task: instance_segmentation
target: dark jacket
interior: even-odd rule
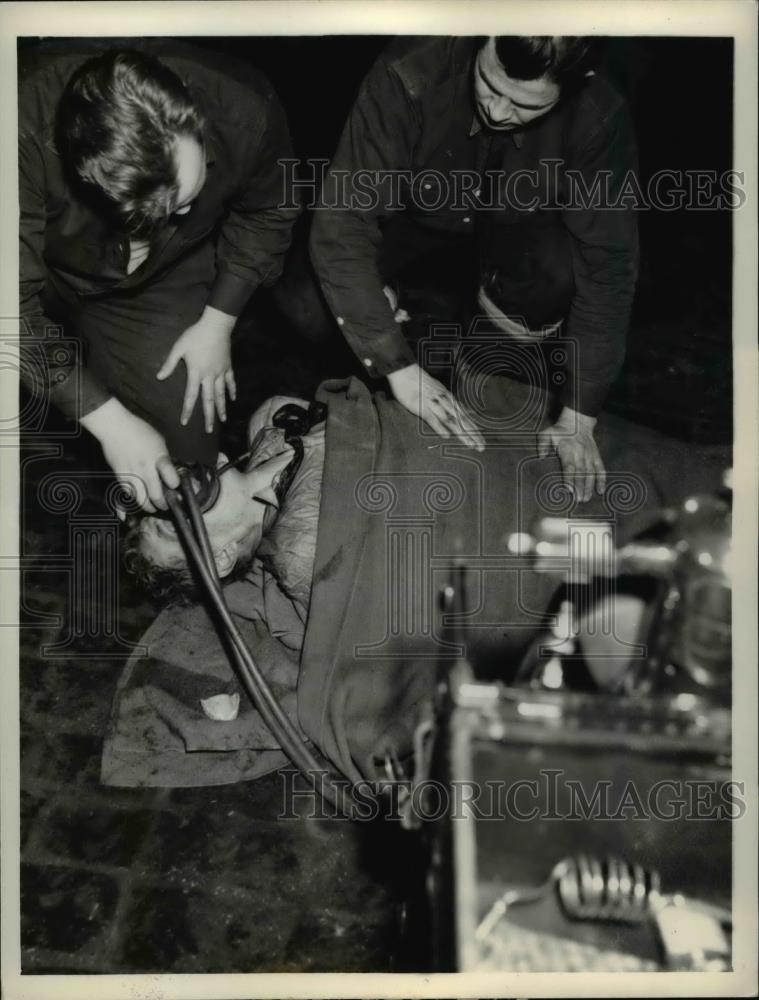
[[[341,182],[346,193],[342,208],[317,210],[311,240],[312,257],[328,301],[349,344],[372,376],[383,376],[416,360],[394,320],[382,291],[382,235],[400,210],[414,215],[421,226],[459,236],[474,232],[473,249],[479,256],[479,279],[489,296],[506,314],[526,316],[532,328],[562,317],[544,313],[546,295],[566,319],[565,336],[575,343],[574,363],[561,398],[586,413],[597,413],[622,362],[637,269],[637,231],[634,213],[629,206],[607,211],[575,202],[566,171],[576,171],[588,191],[605,170],[609,202],[613,204],[629,171],[636,168],[636,153],[629,115],[622,99],[605,80],[591,75],[580,91],[565,95],[550,112],[517,132],[495,134],[478,126],[473,93],[473,65],[478,43],[472,38],[400,38],[391,43],[363,81],[325,181],[326,204],[334,200],[342,170],[355,181]],[[520,208],[505,186],[520,171],[537,170],[537,180],[514,189],[522,202],[538,201],[539,209]],[[411,180],[392,183],[392,207],[388,207],[389,175],[371,175],[376,171],[410,171]],[[487,176],[498,171],[498,193]],[[464,174],[484,180],[468,182]]]
[[[45,312],[45,294],[51,290],[73,311],[86,305],[88,298],[135,289],[154,283],[191,248],[212,238],[216,244],[216,277],[207,304],[237,317],[258,285],[273,283],[280,274],[297,210],[283,191],[283,174],[277,160],[292,154],[285,115],[268,81],[256,71],[230,58],[168,40],[108,40],[107,47],[102,41],[44,48],[32,54],[33,67],[22,72],[19,87],[19,152],[21,313],[25,334],[44,340],[46,328],[56,325]],[[127,277],[128,238],[113,229],[67,181],[55,144],[55,116],[63,88],[74,71],[86,58],[115,45],[140,49],[156,56],[182,79],[205,118],[208,180],[189,213],[164,228],[144,266]],[[47,385],[52,401],[69,417],[82,416],[106,401],[110,394],[86,368],[79,371],[79,404],[71,365],[57,363],[53,346],[42,344],[47,354]]]

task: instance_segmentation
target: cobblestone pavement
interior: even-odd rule
[[[24,597],[20,674],[21,718],[21,907],[22,971],[29,973],[76,973],[318,971],[381,971],[389,968],[395,902],[378,852],[366,842],[366,832],[342,821],[281,820],[284,779],[276,773],[255,782],[205,789],[117,789],[99,785],[100,750],[114,689],[131,645],[141,634],[155,611],[122,573],[117,593],[97,585],[97,599],[72,604],[65,562],[72,543],[72,496],[59,485],[65,480],[81,492],[77,523],[103,533],[101,497],[108,481],[101,456],[85,439],[65,439],[66,426],[51,417],[42,435],[28,437],[22,461]],[[238,367],[238,385],[245,386],[227,437],[243,434],[245,416],[272,391],[311,392],[322,373],[304,348],[297,361],[265,351],[253,333]],[[93,562],[95,575],[108,572]]]

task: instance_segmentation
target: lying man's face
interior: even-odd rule
[[[234,468],[227,469],[219,478],[220,492],[215,504],[203,516],[219,577],[228,576],[238,563],[249,563],[258,546],[264,531],[276,515],[277,503],[275,488],[277,478],[285,469],[293,457],[293,450],[288,445],[285,450],[247,472],[241,472]],[[187,562],[183,547],[172,520],[148,516],[141,519],[136,552],[159,569],[186,571]],[[220,454],[218,465],[226,464],[226,457]]]

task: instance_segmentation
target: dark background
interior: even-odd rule
[[[640,211],[641,268],[625,367],[609,397],[607,409],[685,440],[728,443],[732,435],[731,295],[732,257],[731,211],[681,209]],[[600,71],[611,79],[630,104],[637,133],[642,184],[658,170],[688,171],[741,169],[732,162],[732,104],[733,44],[731,38],[626,37],[605,39]],[[298,158],[330,158],[361,81],[388,38],[382,36],[268,37],[193,38],[193,42],[252,63],[270,78],[287,113]],[[263,337],[267,355],[283,345],[293,361],[292,385],[270,385],[270,391],[311,391],[322,377],[362,373],[342,344],[311,271],[306,245],[310,220],[307,214],[298,224],[284,277],[272,296],[263,291],[254,300],[259,324],[276,329],[274,338]],[[18,43],[28,58],[40,40],[26,38]],[[334,351],[324,350],[324,336],[334,342]]]

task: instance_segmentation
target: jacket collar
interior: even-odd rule
[[[484,131],[482,124],[476,112],[475,111],[468,136],[473,137]],[[523,136],[517,131],[510,132],[510,135],[512,140],[517,149],[521,149],[523,142]]]

